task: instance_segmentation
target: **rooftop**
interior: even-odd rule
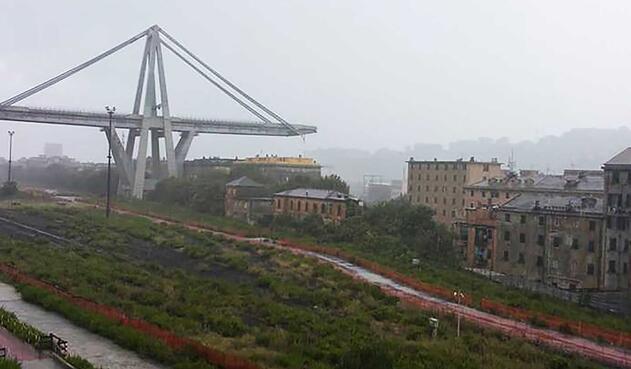
[[[621,152],[616,155],[604,164],[605,166],[614,165],[631,165],[631,147],[628,147]]]
[[[301,198],[315,199],[322,200],[343,201],[352,198],[348,195],[337,191],[331,190],[314,189],[306,188],[297,188],[276,193],[274,196],[292,197]]]
[[[538,193],[523,193],[501,206],[501,209],[512,210],[543,210],[563,212],[576,212],[602,214],[604,208],[603,199],[589,196],[580,196]]]
[[[263,187],[263,185],[245,176],[243,176],[239,178],[229,182],[224,186],[229,187],[255,187],[260,188],[258,187]]]
[[[434,163],[438,164],[447,163],[460,163],[481,164],[502,165],[502,163],[498,162],[497,158],[494,158],[490,161],[476,161],[474,157],[470,157],[470,158],[467,162],[461,158],[454,160],[438,160],[435,158],[432,160],[415,160],[412,156],[406,163]]]
[[[488,189],[505,189],[526,190],[530,189],[534,190],[549,191],[600,192],[604,192],[604,178],[602,172],[590,171],[567,170],[561,175],[548,175],[539,173],[531,176],[520,176],[514,175],[499,179],[492,178],[473,183],[465,188]]]

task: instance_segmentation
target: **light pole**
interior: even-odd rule
[[[12,179],[11,177],[12,161],[12,138],[15,133],[15,131],[10,130],[8,133],[10,137],[9,153],[8,168],[8,178],[7,182],[10,183],[11,183]]]
[[[462,291],[454,291],[453,294],[456,299],[458,305],[462,304],[461,303],[461,299],[464,299],[465,295]],[[458,310],[457,315],[457,337],[460,337],[460,331],[461,315],[460,310]],[[457,308],[460,309],[460,306]]]
[[[107,181],[106,204],[106,217],[109,218],[110,214],[110,206],[111,176],[111,152],[112,130],[112,119],[113,115],[116,110],[115,106],[109,107],[111,106],[106,106],[105,108],[109,116],[109,120],[108,143],[108,153],[107,157],[108,161],[107,172]]]

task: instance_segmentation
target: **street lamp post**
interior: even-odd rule
[[[116,110],[115,106],[109,107],[111,106],[106,106],[105,108],[109,116],[108,147],[108,153],[107,157],[108,161],[107,172],[107,181],[106,204],[106,217],[109,218],[110,214],[110,205],[111,199],[110,201],[111,183],[111,159],[112,157],[111,152],[112,130],[112,119],[113,115]]]
[[[12,166],[12,138],[15,133],[15,131],[11,131],[11,129],[8,133],[10,137],[9,151],[8,170],[8,178],[7,182],[10,183],[12,182],[11,174]]]
[[[456,299],[458,305],[462,304],[461,303],[461,299],[464,299],[465,295],[462,291],[454,291],[453,294]],[[457,315],[457,337],[461,337],[460,336],[461,315],[460,310],[458,310]],[[457,308],[460,309],[460,306]]]

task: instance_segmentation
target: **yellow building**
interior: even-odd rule
[[[407,197],[412,204],[428,206],[434,210],[436,220],[444,224],[450,225],[454,223],[464,221],[465,215],[464,211],[465,205],[464,187],[473,183],[492,178],[499,178],[503,176],[501,165],[495,158],[489,162],[478,162],[473,157],[468,161],[459,160],[453,161],[417,161],[412,158],[408,161],[408,190]]]

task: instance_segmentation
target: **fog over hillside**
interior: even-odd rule
[[[365,174],[383,175],[385,180],[402,178],[405,168],[405,161],[412,157],[418,160],[431,160],[435,158],[440,160],[469,159],[472,155],[478,160],[489,160],[496,157],[502,162],[507,163],[512,151],[517,169],[536,169],[551,173],[560,172],[566,168],[597,169],[614,154],[631,145],[631,130],[625,126],[617,129],[584,128],[571,130],[559,136],[546,136],[536,141],[527,141],[512,142],[505,138],[493,139],[484,137],[473,140],[456,141],[444,146],[439,144],[419,143],[400,151],[387,149],[377,149],[372,152],[363,150],[336,148],[317,149],[305,153],[320,161],[325,168],[325,172],[336,172],[352,184],[356,193],[358,186],[362,181]]]

